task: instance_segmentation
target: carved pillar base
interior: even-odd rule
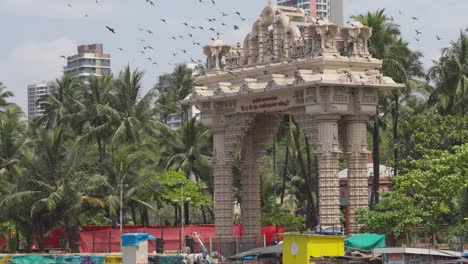
[[[338,121],[341,116],[331,115],[316,117],[318,125],[318,134],[316,150],[317,158],[318,158],[319,182],[319,225],[330,226],[337,226],[341,224],[340,219],[340,207],[339,203],[340,197],[339,191],[338,162],[339,149],[338,134]]]
[[[360,227],[356,222],[356,210],[364,208],[368,208],[369,203],[368,182],[367,155],[368,157],[367,142],[367,117],[357,116],[353,116],[345,118],[346,128],[346,157],[348,161],[348,179],[349,201],[348,229],[351,234],[358,232]]]

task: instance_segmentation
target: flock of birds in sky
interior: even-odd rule
[[[218,38],[227,30],[239,30],[239,24],[228,24],[224,18],[231,16],[235,17],[236,21],[242,23],[248,20],[242,16],[240,12],[227,12],[221,11],[218,17],[210,17],[205,19],[205,24],[201,25],[197,25],[187,22],[182,21],[182,22],[171,21],[166,18],[160,18],[158,22],[163,26],[168,25],[173,25],[176,23],[180,23],[186,28],[186,32],[182,34],[177,34],[170,36],[170,39],[174,41],[178,41],[182,40],[195,46],[201,46],[202,44],[194,39],[197,33],[204,31],[212,34],[211,40]],[[147,28],[140,27],[136,29],[141,32],[142,36],[139,40],[140,41],[138,53],[145,57],[148,62],[153,65],[158,65],[158,61],[151,55],[155,49],[145,38],[145,34],[154,36],[154,30]],[[187,49],[179,49],[171,51],[173,58],[181,59],[180,56],[184,56],[186,61],[189,59],[191,63],[199,64],[204,63],[202,60],[192,57],[190,57]],[[111,25],[105,25],[105,28],[112,34],[116,35],[120,33],[116,27]],[[216,0],[194,0],[203,5],[216,5]],[[414,38],[418,43],[423,32],[418,29],[414,29],[415,34]],[[154,0],[138,0],[141,1],[145,1],[148,6],[152,7],[156,6]],[[68,7],[73,8],[72,2],[64,2]],[[118,50],[123,52],[128,50],[126,48],[118,47]],[[414,16],[410,19],[416,23],[419,19]],[[436,34],[436,40],[443,40],[440,36]],[[98,0],[94,0],[96,5],[102,5]],[[400,9],[399,12],[400,16],[404,15]],[[394,21],[393,15],[389,20]],[[88,14],[84,14],[83,17],[88,17]],[[65,58],[65,56],[60,56],[61,58]]]
[[[223,18],[230,16],[236,17],[239,22],[245,22],[248,20],[243,17],[240,12],[236,11],[231,13],[227,12],[220,12],[218,19],[215,17],[206,18],[206,24],[201,25],[197,25],[186,22],[182,22],[180,23],[186,27],[188,33],[174,35],[169,38],[174,41],[182,40],[187,41],[194,46],[202,46],[202,43],[198,42],[194,38],[198,32],[203,31],[211,33],[214,36],[210,38],[212,41],[220,37],[226,29],[239,30],[239,24],[228,24],[224,22]],[[147,61],[154,65],[158,65],[158,63],[154,57],[150,56],[151,52],[156,49],[143,37],[139,40],[141,43],[141,49],[138,50],[139,53],[145,56]],[[188,49],[180,49],[172,51],[172,56],[175,57],[179,55],[188,55]],[[111,25],[105,25],[105,28],[112,34],[119,35],[119,30],[115,27]],[[137,30],[144,34],[154,35],[154,31],[151,29],[139,27]],[[215,6],[217,1],[213,0],[196,0],[200,4],[207,4]],[[169,25],[172,23],[178,23],[165,18],[160,18],[159,21],[162,25]],[[190,57],[190,62],[195,64],[204,63],[202,60]],[[140,0],[145,2],[150,6],[157,6],[153,0]],[[69,2],[64,2],[68,7],[73,8],[73,4]],[[118,51],[126,51],[126,49],[122,47],[118,47]],[[95,0],[95,5],[101,5],[100,0]],[[87,13],[83,17],[90,17]],[[61,58],[65,58],[65,56],[60,56]]]

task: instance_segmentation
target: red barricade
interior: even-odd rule
[[[120,252],[120,231],[118,227],[114,229],[109,226],[102,226],[98,227],[92,226],[85,226],[80,233],[80,253],[103,253]],[[122,229],[124,233],[141,233],[141,232],[150,234],[157,238],[162,238],[164,241],[164,249],[167,251],[177,251],[180,247],[181,227],[155,226],[157,227],[126,226]],[[197,232],[200,238],[207,248],[210,244],[210,238],[215,238],[215,229],[214,225],[208,225],[192,226],[184,226],[184,236],[186,235],[192,238],[192,233]],[[262,233],[265,237],[268,244],[271,242],[276,235],[276,227],[267,227],[262,229]],[[233,235],[238,237],[242,236],[242,225],[236,224],[238,225],[233,225]],[[156,245],[155,241],[149,241],[148,250],[150,252],[156,251]],[[280,233],[284,232],[284,228],[281,228],[277,231]]]

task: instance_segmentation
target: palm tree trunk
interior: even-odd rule
[[[286,185],[286,181],[288,169],[289,153],[289,147],[286,143],[286,150],[284,166],[283,173],[282,185],[281,198],[280,200],[281,206],[284,202],[285,193]]]
[[[377,112],[375,116],[374,115],[373,137],[373,174],[374,174],[373,178],[371,198],[370,208],[372,209],[379,201],[379,197],[380,171],[380,167],[379,146],[380,142],[379,141],[379,111],[377,106]]]
[[[277,192],[276,175],[276,136],[274,136],[273,139],[273,157],[272,161],[273,165],[273,178],[274,190],[274,194],[275,204],[277,201]]]
[[[133,201],[132,203],[131,201],[130,206],[132,216],[133,222],[134,223],[136,223],[137,222],[135,208]]]
[[[394,175],[392,176],[397,176],[398,172],[398,129],[399,109],[399,98],[398,94],[395,90],[394,93],[394,99],[395,103],[393,113],[393,145],[394,151],[393,155],[394,160],[393,164],[394,168]]]
[[[146,207],[144,207],[144,221],[145,219],[144,224],[144,226],[147,227],[149,226],[149,219],[148,208]]]
[[[16,251],[17,253],[20,249],[20,235],[19,230],[18,223],[19,222],[15,221],[15,227],[16,241],[15,239],[16,245]]]
[[[315,188],[316,182],[314,181],[314,177],[312,177],[311,169],[312,161],[310,153],[310,145],[307,137],[303,137],[305,138],[305,142],[307,159],[307,176],[310,180],[311,186],[311,193],[313,193]],[[316,226],[318,222],[317,220],[317,216],[316,211],[317,213],[316,206],[316,202],[312,194],[312,199],[310,203],[310,209],[311,209],[309,213],[310,215],[311,223],[312,227]]]
[[[188,202],[184,202],[184,209],[183,207],[184,213],[184,219],[185,217],[184,221],[186,225],[190,224],[189,206],[189,203]]]
[[[178,222],[178,206],[176,203],[174,206],[174,215],[175,213],[174,218],[174,226],[177,226]]]
[[[201,207],[202,216],[203,224],[208,224],[207,221],[206,213],[205,208],[205,207],[203,204]]]
[[[298,128],[294,137],[294,141],[298,160],[300,166],[303,173],[304,181],[305,179],[306,190],[307,194],[306,195],[308,202],[308,208],[313,201],[312,189],[312,187],[309,175],[308,166],[305,165],[305,163],[301,149],[299,142],[299,137],[301,136],[301,132]],[[306,215],[307,215],[306,227],[308,228],[312,227],[312,220],[310,217],[309,210],[305,210],[307,211]]]

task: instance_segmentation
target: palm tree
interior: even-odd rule
[[[149,225],[147,209],[155,210],[149,203],[156,195],[161,188],[160,184],[155,174],[154,165],[157,162],[151,158],[151,154],[146,151],[139,151],[140,146],[130,145],[122,145],[113,152],[112,160],[104,163],[104,173],[98,172],[89,178],[90,186],[87,192],[92,193],[96,193],[100,195],[105,204],[105,207],[114,226],[117,224],[120,213],[120,190],[123,190],[123,207],[126,211],[130,207],[133,222],[136,223],[137,219],[135,210],[139,208],[142,209],[140,216],[141,223],[145,225]]]
[[[110,107],[98,107],[99,115],[104,116],[109,119],[109,121],[95,128],[92,134],[101,133],[112,128],[112,145],[114,149],[120,144],[140,141],[142,133],[143,134],[155,137],[162,131],[167,130],[167,126],[158,119],[158,110],[154,105],[157,96],[157,92],[154,88],[147,92],[145,95],[141,96],[142,90],[142,84],[143,72],[137,70],[131,71],[129,66],[126,66],[124,70],[120,73],[115,85],[115,92]]]
[[[3,108],[10,104],[7,100],[9,98],[14,96],[13,92],[7,90],[6,86],[1,82],[0,83],[0,108]]]
[[[371,206],[378,203],[379,177],[380,173],[379,168],[380,164],[379,149],[379,133],[380,125],[379,118],[382,112],[385,116],[388,111],[391,114],[392,120],[394,148],[393,159],[394,173],[397,174],[398,158],[398,151],[397,147],[398,139],[398,126],[399,108],[401,93],[406,94],[410,93],[412,88],[417,87],[413,83],[413,77],[423,77],[424,75],[421,60],[422,54],[419,52],[414,52],[409,49],[408,44],[400,38],[400,34],[399,26],[393,23],[385,14],[385,9],[381,9],[373,13],[369,12],[365,15],[361,15],[354,17],[359,21],[372,29],[373,34],[369,41],[369,51],[374,57],[383,60],[382,72],[398,81],[406,84],[406,89],[403,91],[394,91],[390,94],[385,96],[378,96],[384,100],[379,100],[380,105],[376,110],[376,114],[373,119],[373,150],[374,174],[371,203]]]
[[[29,139],[28,141],[25,136],[26,128],[26,122],[22,121],[23,113],[18,105],[11,104],[5,108],[4,112],[0,116],[0,198],[11,194],[15,190],[16,176],[16,169],[20,158],[20,154],[23,149],[28,146]],[[24,219],[29,215],[21,206],[16,205],[9,207],[2,207],[0,214],[8,219],[12,219],[14,224],[16,236],[16,249],[19,249],[20,241],[19,242],[20,225],[24,223]],[[27,233],[23,232],[24,237],[28,237]]]
[[[193,75],[193,71],[185,65],[178,65],[174,70],[170,77],[172,86],[171,89],[171,93],[173,94],[173,98],[177,101],[181,100],[191,93],[193,88],[195,84],[195,79]]]
[[[67,133],[61,126],[51,130],[41,129],[39,130],[31,148],[24,149],[21,154],[22,157],[17,169],[18,180],[14,192],[0,200],[0,207],[7,207],[22,205],[30,210],[30,222],[34,228],[40,243],[44,233],[60,225],[64,226],[67,237],[67,249],[76,252],[76,243],[78,228],[80,224],[78,220],[86,205],[91,206],[103,206],[103,202],[99,199],[85,194],[83,188],[89,184],[85,173],[92,158],[84,147],[75,140],[68,139]]]
[[[113,132],[109,126],[98,130],[94,129],[112,121],[112,116],[105,114],[108,112],[112,112],[113,110],[111,105],[116,94],[113,77],[112,74],[108,74],[101,77],[92,76],[89,83],[82,86],[81,97],[82,104],[84,105],[83,110],[79,119],[83,121],[82,127],[88,128],[85,134],[86,138],[94,139],[98,146],[99,158],[100,163],[103,163],[106,156],[107,147]]]
[[[166,170],[183,171],[189,180],[193,174],[197,183],[203,180],[210,186],[212,186],[212,181],[207,172],[210,171],[211,154],[212,150],[211,139],[211,131],[205,127],[202,123],[195,118],[192,118],[183,124],[181,128],[174,133],[169,133],[170,140],[164,144],[166,145],[162,155],[166,157],[163,161]],[[189,215],[187,212],[185,222],[189,223]],[[184,210],[188,210],[187,203]]]
[[[464,116],[467,114],[468,95],[468,35],[461,30],[459,40],[451,42],[451,47],[443,49],[442,56],[438,62],[434,62],[435,65],[430,69],[429,74],[431,78],[436,84],[435,89],[431,95],[429,102],[430,104],[435,106],[444,114],[450,114]]]
[[[78,79],[72,76],[65,74],[62,78],[56,80],[57,86],[53,93],[40,99],[37,103],[40,104],[44,112],[43,116],[40,118],[40,122],[49,128],[55,127],[59,125],[66,125],[70,127],[76,125],[75,120],[73,115],[79,113],[81,109],[77,99],[79,87],[83,84]]]

